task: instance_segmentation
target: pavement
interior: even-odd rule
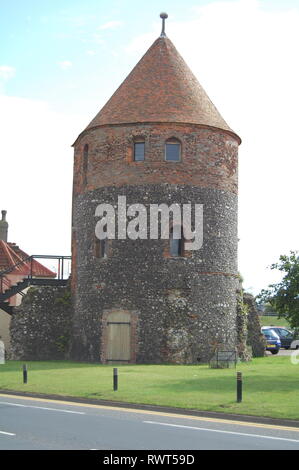
[[[285,350],[287,349],[280,349],[278,353],[278,354],[275,355],[270,352],[271,351],[266,351],[266,354],[273,357],[287,356],[291,356],[293,353],[297,354],[298,360],[299,358],[299,350],[291,349]]]

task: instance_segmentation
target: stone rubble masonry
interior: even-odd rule
[[[16,360],[54,360],[65,359],[68,353],[70,336],[72,311],[70,291],[70,287],[62,287],[43,286],[39,287],[31,287],[23,299],[21,305],[15,308],[11,320],[10,330],[11,340],[10,358]]]
[[[239,288],[237,291],[237,345],[238,355],[240,360],[247,361],[251,360],[252,356],[252,349],[250,344],[248,344],[248,310],[247,306],[244,302],[243,298],[244,292],[242,286],[242,282],[239,278]]]
[[[247,342],[252,348],[252,353],[253,357],[261,357],[265,356],[265,350],[266,342],[264,337],[261,331],[261,325],[258,311],[256,303],[254,296],[248,293],[243,293],[243,303],[247,306],[248,316],[247,324],[248,332],[248,337]]]

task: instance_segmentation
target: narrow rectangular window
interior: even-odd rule
[[[134,144],[134,161],[144,161],[145,157],[145,143],[143,142],[138,142]]]
[[[181,147],[179,143],[166,143],[166,160],[169,161],[180,161],[180,147]]]
[[[173,257],[183,257],[184,255],[184,239],[182,227],[177,226],[176,228],[180,230],[180,238],[174,238],[174,230],[173,226],[170,230],[170,255]],[[175,235],[178,236],[178,233]]]
[[[101,240],[101,257],[103,258],[107,258],[108,256],[108,239],[106,238],[107,239]]]
[[[97,239],[95,241],[95,257],[98,258],[107,258],[108,256],[108,239],[101,240]]]
[[[87,184],[87,180],[88,164],[88,160],[89,154],[88,156],[89,148],[88,144],[87,143],[84,147],[83,152],[83,182],[85,186]]]

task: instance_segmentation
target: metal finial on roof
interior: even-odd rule
[[[168,14],[164,12],[163,11],[160,15],[160,17],[162,20],[162,31],[160,37],[166,37],[165,28],[165,21],[168,17]]]

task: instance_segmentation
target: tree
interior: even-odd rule
[[[298,252],[292,251],[291,250],[290,255],[281,255],[278,263],[273,264],[269,267],[272,269],[277,269],[285,273],[283,278],[280,283],[269,285],[268,289],[262,290],[258,297],[259,301],[262,302],[269,303],[275,312],[277,312],[279,318],[286,318],[292,328],[299,328],[299,259]]]
[[[265,315],[267,313],[274,314],[272,313],[277,313],[274,306],[269,303],[271,302],[268,302],[264,304],[264,311]]]

